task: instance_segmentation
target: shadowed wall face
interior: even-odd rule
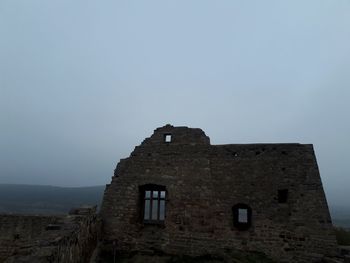
[[[131,153],[130,157],[120,160],[111,183],[106,187],[101,213],[104,227],[103,232],[105,249],[112,251],[114,241],[120,253],[134,251],[145,252],[150,251],[193,256],[212,255],[224,255],[226,250],[260,251],[277,260],[284,260],[290,262],[310,262],[321,259],[325,255],[336,255],[336,241],[312,145],[300,144],[243,144],[211,145],[207,136],[201,130],[168,125],[158,129]],[[144,215],[145,207],[149,210],[149,203],[162,202],[158,195],[152,196],[157,191],[165,191],[165,219],[155,215],[154,220],[145,220]],[[165,139],[170,133],[171,143]],[[158,206],[151,206],[154,210],[159,211]]]

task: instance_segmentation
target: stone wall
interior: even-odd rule
[[[99,225],[95,210],[90,209],[90,213],[79,214],[80,209],[74,214],[63,216],[3,215],[0,215],[0,262],[12,263],[17,262],[87,262],[96,246],[98,229]]]
[[[110,184],[106,186],[101,212],[103,227],[104,250],[110,254],[115,248],[118,253],[159,253],[194,256],[211,255],[227,255],[236,250],[262,252],[279,262],[316,262],[326,255],[332,256],[337,254],[337,246],[327,205],[312,145],[286,144],[210,145],[209,139],[202,130],[168,125],[157,130],[131,153],[130,157],[120,161]],[[140,196],[139,186],[153,184],[165,186],[167,191],[166,204],[166,216],[164,224],[145,224],[142,219],[142,210],[143,202]],[[252,210],[252,225],[247,231],[241,231],[234,226],[232,207],[238,203],[248,204]],[[288,189],[288,199],[286,203],[278,203],[278,191],[282,189]],[[163,141],[166,134],[172,134],[172,140],[169,144]]]

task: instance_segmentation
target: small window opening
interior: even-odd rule
[[[241,223],[247,223],[248,221],[248,210],[244,208],[239,208],[238,211],[238,222]]]
[[[287,203],[288,197],[288,189],[281,189],[279,190],[278,191],[278,202],[281,203]]]
[[[164,136],[164,140],[166,143],[170,143],[172,140],[172,135],[170,134],[165,134]]]
[[[243,203],[239,204],[236,204],[236,205],[232,207],[233,215],[233,225],[239,230],[247,230],[250,228],[252,220],[252,209],[246,204],[241,204]]]

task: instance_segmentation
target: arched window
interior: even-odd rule
[[[233,215],[233,226],[240,230],[247,230],[251,226],[252,216],[252,211],[250,207],[248,205],[240,203],[241,204],[237,204],[232,207]]]
[[[166,190],[165,186],[163,186],[152,184],[148,184],[140,187],[140,192],[142,207],[141,211],[142,217],[142,222],[149,224],[160,224],[164,223],[165,217],[166,194]]]

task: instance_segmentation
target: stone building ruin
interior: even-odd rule
[[[326,256],[331,257],[337,255],[337,246],[313,148],[311,144],[241,144],[211,145],[209,139],[201,129],[197,129],[167,125],[155,130],[153,135],[143,141],[141,145],[136,147],[129,157],[120,161],[116,168],[112,181],[106,188],[101,209],[102,231],[102,249],[104,254],[130,254],[135,253],[148,254],[200,256],[210,255],[219,258],[227,258],[232,251],[254,251],[263,253],[277,262],[319,262]]]
[[[61,263],[103,263],[107,262],[140,263],[147,262],[166,263],[268,262],[340,262],[336,240],[312,145],[306,144],[241,144],[211,145],[209,139],[201,129],[167,125],[155,130],[152,136],[146,139],[125,159],[121,159],[115,170],[111,183],[107,185],[99,215],[94,207],[89,207],[71,210],[70,215],[50,216],[0,215],[0,263],[24,262]]]

